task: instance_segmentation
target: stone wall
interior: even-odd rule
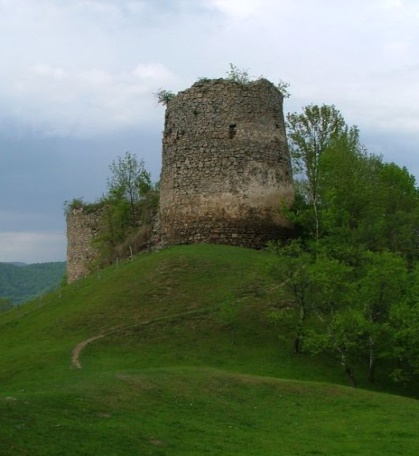
[[[163,159],[160,186],[160,210],[162,237],[167,244],[178,244],[202,242],[230,244],[258,248],[263,247],[267,241],[289,235],[290,225],[279,213],[280,204],[289,205],[294,196],[290,159],[286,138],[282,105],[283,97],[274,85],[265,79],[243,84],[228,80],[219,79],[198,82],[169,101],[166,110],[163,143]]]
[[[81,207],[70,211],[67,215],[67,281],[70,283],[91,273],[93,268],[98,257],[98,253],[93,249],[92,244],[93,240],[100,232],[100,218],[101,214],[100,210],[92,211],[87,211]]]

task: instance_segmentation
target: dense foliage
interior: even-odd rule
[[[392,163],[384,163],[381,157],[368,153],[359,141],[359,133],[357,127],[348,127],[339,111],[334,106],[312,106],[305,107],[302,114],[289,114],[287,123],[296,187],[296,200],[288,215],[295,224],[296,238],[286,246],[271,245],[271,250],[278,253],[278,261],[272,273],[285,285],[280,289],[294,303],[286,310],[271,312],[270,319],[294,333],[294,352],[326,352],[334,356],[354,386],[357,382],[357,372],[365,372],[369,381],[374,382],[378,365],[395,380],[409,381],[419,374],[419,296],[417,291],[419,274],[419,194],[414,178],[407,170]]]
[[[26,265],[16,265],[8,263],[0,263],[0,310],[7,310],[9,302],[15,304],[21,303],[58,287],[60,284],[65,273],[65,262],[52,262]]]

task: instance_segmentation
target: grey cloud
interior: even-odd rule
[[[419,177],[419,155],[416,150],[419,139],[419,93],[417,89],[417,60],[419,6],[416,1],[384,0],[337,2],[330,0],[303,0],[296,2],[281,0],[120,0],[75,0],[64,2],[56,0],[0,0],[0,104],[0,233],[33,233],[25,237],[15,234],[28,251],[38,252],[38,261],[42,260],[48,233],[64,259],[65,251],[63,201],[83,196],[87,202],[98,198],[106,189],[108,166],[113,159],[129,150],[144,159],[155,180],[159,178],[163,108],[157,106],[153,94],[160,87],[176,91],[186,88],[199,77],[224,77],[230,62],[258,76],[262,74],[275,82],[280,79],[290,82],[292,97],[285,102],[285,111],[297,111],[309,103],[335,104],[349,123],[360,126],[362,141],[375,152],[382,153],[385,160],[405,165]],[[13,257],[13,261],[28,261],[23,250],[20,257]],[[6,246],[4,242],[0,246],[0,257]]]

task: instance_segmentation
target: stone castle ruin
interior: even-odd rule
[[[167,244],[208,243],[218,243],[260,248],[268,241],[289,234],[289,224],[279,213],[280,203],[289,205],[293,198],[293,183],[282,108],[283,96],[275,86],[265,79],[244,83],[224,79],[196,82],[191,88],[177,94],[167,105],[163,143],[163,158],[160,188],[161,235]]]
[[[290,224],[280,213],[281,205],[289,206],[293,200],[294,194],[290,158],[287,144],[282,104],[283,97],[280,91],[266,79],[243,83],[227,79],[199,81],[167,102],[163,140],[163,155],[160,185],[160,242],[167,245],[198,243],[211,243],[235,245],[260,249],[270,240],[288,237],[290,233]],[[69,283],[89,274],[96,258],[91,243],[99,230],[99,215],[78,209],[67,214],[67,273]]]

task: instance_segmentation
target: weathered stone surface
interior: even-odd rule
[[[94,264],[98,257],[97,251],[93,248],[92,243],[94,239],[100,232],[100,223],[101,211],[86,211],[82,208],[73,210],[67,214],[67,281],[70,283],[91,273]]]
[[[289,235],[290,224],[279,214],[280,204],[290,204],[294,194],[289,153],[286,138],[282,106],[283,97],[273,84],[263,79],[246,84],[220,79],[195,83],[191,88],[180,93],[167,104],[163,142],[163,160],[160,187],[160,209],[162,238],[168,244],[178,244],[202,242],[230,244],[258,248],[262,247],[270,240]]]

